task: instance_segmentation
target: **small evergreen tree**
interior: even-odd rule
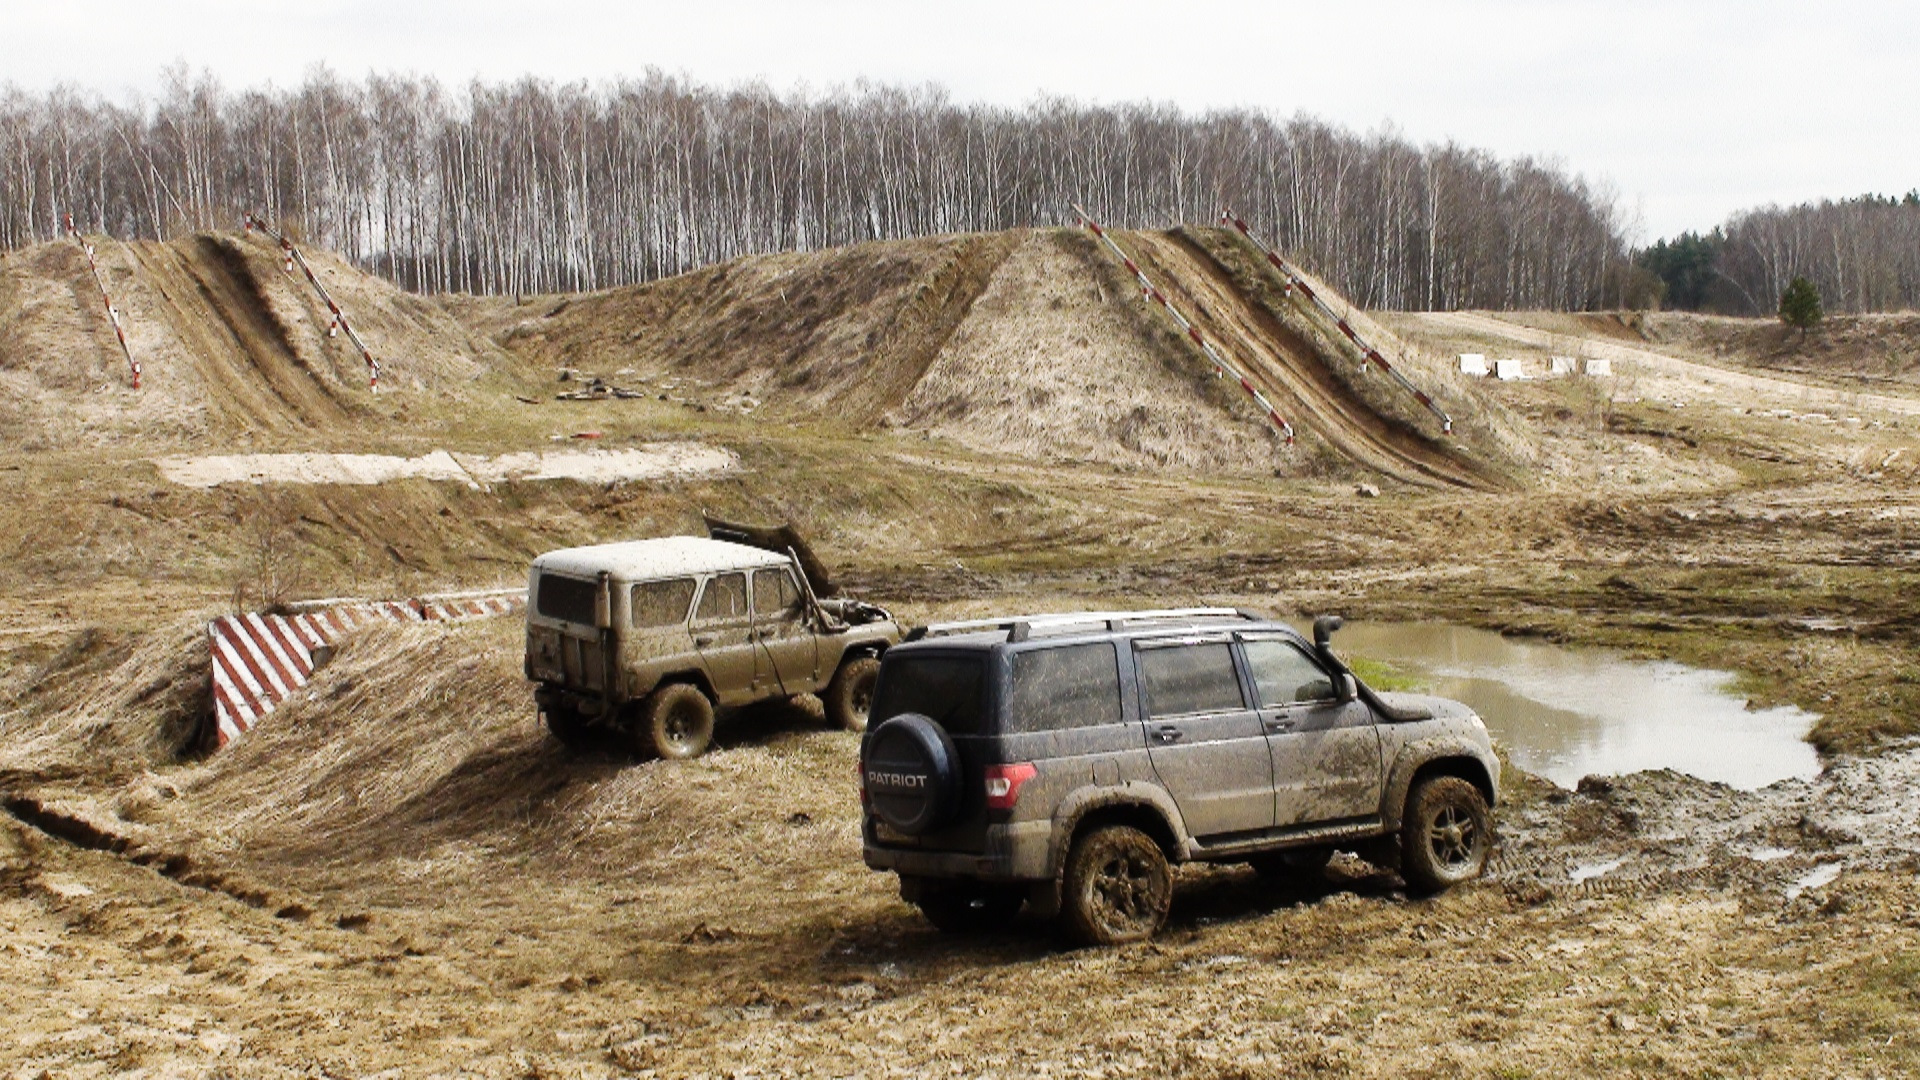
[[[1821,322],[1823,315],[1819,293],[1815,285],[1806,278],[1795,276],[1782,294],[1779,305],[1779,318],[1788,325],[1799,328],[1803,332]]]

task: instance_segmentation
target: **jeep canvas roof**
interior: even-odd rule
[[[700,537],[676,536],[569,548],[545,553],[534,561],[535,570],[591,578],[606,570],[621,580],[641,580],[733,570],[789,565],[787,556],[748,546]]]

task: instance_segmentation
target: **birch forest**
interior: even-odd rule
[[[1366,307],[1394,309],[1618,307],[1635,273],[1615,197],[1551,161],[1502,158],[1454,144],[1417,146],[1390,130],[1362,136],[1309,118],[1238,109],[1191,115],[1161,104],[1094,105],[1044,98],[1019,109],[953,102],[941,88],[868,85],[783,95],[755,85],[717,89],[655,72],[616,84],[477,83],[453,90],[430,79],[373,74],[358,83],[316,68],[294,89],[227,90],[210,76],[172,68],[153,100],[122,105],[69,88],[42,94],[0,90],[0,248],[53,240],[70,213],[82,229],[129,241],[239,226],[243,213],[257,210],[307,244],[329,248],[413,291],[512,294],[588,290],[652,279],[738,256],[952,232],[1073,224],[1076,201],[1111,225],[1137,228],[1213,222],[1230,206],[1263,235]]]

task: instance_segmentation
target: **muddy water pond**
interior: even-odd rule
[[[1790,777],[1810,778],[1819,771],[1817,755],[1803,739],[1817,717],[1792,706],[1754,710],[1729,688],[1734,678],[1728,673],[1692,668],[1673,662],[1631,660],[1603,650],[1569,648],[1446,624],[1351,624],[1335,637],[1336,648],[1344,655],[1386,662],[1414,677],[1424,688],[1474,707],[1515,765],[1569,788],[1589,774],[1617,775],[1661,767],[1748,790]]]

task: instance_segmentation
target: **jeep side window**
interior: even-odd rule
[[[690,577],[663,581],[645,582],[633,586],[630,599],[630,622],[633,627],[644,628],[673,626],[685,623],[696,584]]]
[[[745,619],[748,615],[745,573],[736,572],[716,575],[708,580],[699,600],[696,621],[704,623]]]
[[[1006,724],[1008,732],[1035,732],[1117,723],[1122,719],[1116,651],[1109,642],[1022,651],[1014,655],[1012,670],[1012,693]]]
[[[1238,710],[1245,708],[1230,646],[1224,642],[1214,643],[1193,643],[1139,649],[1136,657],[1148,716],[1159,717]]]
[[[1260,707],[1269,708],[1295,703],[1326,701],[1335,698],[1334,683],[1323,668],[1290,642],[1270,639],[1244,640],[1243,645],[1252,672]]]
[[[785,568],[767,568],[756,570],[753,575],[753,605],[756,615],[765,618],[797,618],[800,605],[800,593],[790,571]]]

